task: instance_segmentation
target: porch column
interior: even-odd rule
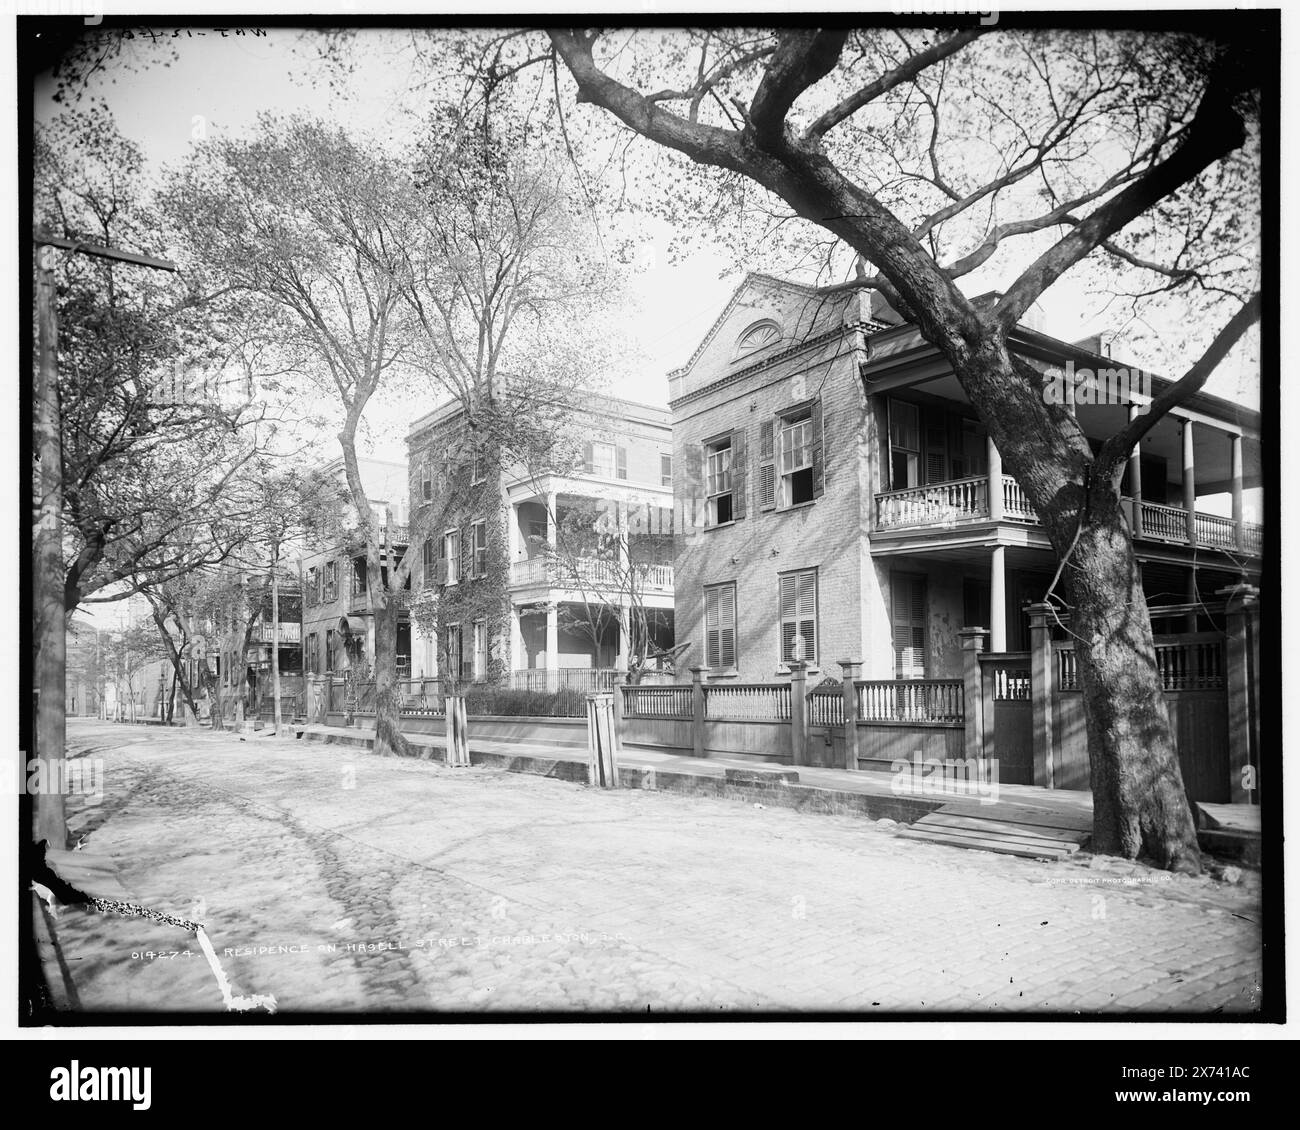
[[[1192,421],[1184,419],[1182,427],[1182,490],[1183,506],[1186,512],[1186,520],[1188,544],[1194,547],[1197,543],[1195,521],[1195,482],[1193,444],[1194,431]]]
[[[1005,572],[1005,546],[996,545],[992,548],[990,576],[990,609],[991,629],[990,650],[996,653],[1005,652],[1007,647],[1006,577]]]
[[[546,660],[545,665],[548,672],[547,683],[549,689],[558,689],[558,677],[555,673],[558,666],[558,603],[548,606],[546,614]]]
[[[519,607],[512,604],[510,611],[509,624],[510,669],[512,676],[515,671],[523,670],[525,666],[521,620]]]
[[[1142,484],[1140,450],[1141,442],[1140,440],[1131,453],[1128,461],[1132,507],[1130,524],[1133,538],[1143,537],[1142,522]],[[1128,416],[1130,421],[1139,416],[1140,405],[1129,405]]]
[[[547,544],[553,547],[556,543],[557,533],[557,493],[551,490],[546,496],[546,502]]]
[[[1225,598],[1226,606],[1225,673],[1227,686],[1229,787],[1231,804],[1260,804],[1260,738],[1252,675],[1258,672],[1257,653],[1258,591],[1247,583],[1218,590],[1216,594]]]
[[[1230,437],[1231,445],[1231,482],[1232,516],[1234,525],[1236,549],[1241,553],[1244,549],[1243,465],[1242,436],[1233,433]]]
[[[1054,788],[1054,743],[1053,706],[1054,686],[1053,651],[1049,618],[1052,614],[1052,606],[1045,603],[1036,603],[1028,606],[1030,618],[1030,649],[1033,743],[1034,785],[1050,788]]]
[[[987,453],[988,483],[987,487],[989,518],[993,523],[1002,522],[1004,510],[1003,475],[1001,454],[990,436],[987,440]]]
[[[514,562],[520,558],[520,538],[518,506],[515,502],[508,502],[507,509],[507,559],[512,569]]]

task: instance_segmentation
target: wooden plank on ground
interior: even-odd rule
[[[1067,829],[1051,829],[955,816],[941,812],[928,814],[911,826],[961,829],[1001,835],[1015,839],[1052,844],[1070,845],[1077,848],[1088,838],[1088,834]]]
[[[1026,844],[1000,841],[993,837],[968,837],[955,834],[927,830],[914,826],[898,833],[899,838],[918,840],[974,850],[982,850],[1034,859],[1064,859],[1071,853],[1060,848],[1048,846],[1037,847]]]
[[[1008,804],[981,804],[977,802],[950,802],[936,810],[945,814],[971,818],[996,820],[1014,824],[1087,832],[1092,832],[1092,816],[1076,813],[1050,809]]]

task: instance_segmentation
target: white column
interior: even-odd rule
[[[1005,546],[997,545],[992,548],[991,559],[990,586],[990,650],[996,653],[1005,652],[1007,648],[1006,597]]]
[[[1132,499],[1131,528],[1133,537],[1142,537],[1142,491],[1141,460],[1141,442],[1140,439],[1129,456],[1129,464],[1130,492]],[[1130,405],[1128,412],[1129,421],[1135,420],[1142,406]]]
[[[558,666],[558,604],[553,604],[548,609],[546,615],[546,660],[545,665],[548,672],[554,672]],[[558,677],[551,673],[548,677],[548,686],[553,689],[558,687]]]
[[[1186,512],[1188,544],[1196,545],[1195,514],[1195,487],[1193,429],[1192,421],[1184,420],[1182,426],[1182,490],[1183,506]]]
[[[547,493],[546,499],[547,521],[547,543],[554,546],[556,542],[557,510],[557,494],[552,491]]]
[[[1001,456],[992,438],[987,437],[987,450],[988,484],[987,488],[989,515],[992,522],[1002,522],[1004,506],[1003,483],[1003,473]]]
[[[515,503],[509,501],[506,508],[507,520],[507,559],[511,566],[520,556],[520,537],[518,507]]]
[[[526,665],[524,654],[520,609],[518,606],[512,605],[509,618],[510,632],[510,657],[511,673],[523,669]]]
[[[1243,452],[1242,436],[1233,433],[1230,437],[1231,445],[1231,482],[1232,516],[1235,526],[1236,545],[1239,551],[1244,548],[1244,534],[1243,527],[1244,517],[1243,494]]]

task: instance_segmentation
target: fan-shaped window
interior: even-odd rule
[[[743,332],[738,341],[737,350],[738,355],[754,352],[772,345],[781,339],[781,328],[772,320],[763,320],[749,327]]]

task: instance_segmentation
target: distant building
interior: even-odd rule
[[[613,398],[598,398],[569,417],[580,438],[580,452],[571,469],[536,472],[504,464],[499,454],[469,437],[460,405],[447,405],[414,422],[407,439],[413,516],[422,530],[413,577],[417,621],[412,668],[413,677],[447,676],[458,682],[491,681],[535,688],[608,686],[628,661],[627,618],[632,607],[643,610],[653,651],[662,652],[673,646],[672,437],[666,411]]]

